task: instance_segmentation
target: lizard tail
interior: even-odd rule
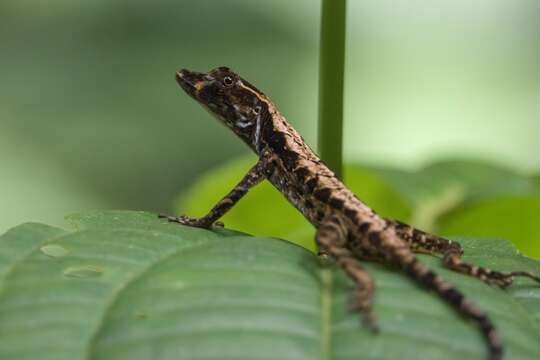
[[[411,252],[408,256],[404,257],[400,256],[396,256],[398,262],[404,269],[408,275],[428,289],[434,290],[438,295],[463,315],[467,318],[471,319],[477,323],[488,344],[490,355],[490,360],[501,360],[503,357],[503,347],[494,325],[488,316],[482,311],[469,299],[464,296],[460,291],[437,275],[425,265],[418,261],[415,255]]]

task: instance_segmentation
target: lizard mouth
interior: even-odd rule
[[[202,89],[206,82],[204,78],[205,74],[196,72],[193,72],[186,69],[181,69],[176,72],[176,80],[181,87],[190,95],[194,96]]]

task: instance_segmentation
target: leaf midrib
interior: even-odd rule
[[[331,360],[332,332],[332,317],[333,283],[333,275],[330,269],[325,268],[320,271],[321,289],[321,353],[320,360]]]

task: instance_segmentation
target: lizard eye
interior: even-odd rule
[[[253,108],[253,112],[257,115],[260,113],[261,109],[261,107],[259,106],[255,106],[257,107]]]
[[[233,85],[234,81],[233,80],[230,76],[227,76],[223,78],[223,83],[225,86],[229,86]]]

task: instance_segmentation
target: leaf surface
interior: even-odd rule
[[[518,248],[531,257],[540,258],[540,196],[507,196],[487,199],[465,205],[447,214],[440,219],[440,233],[448,235],[467,234],[471,236],[507,238],[512,239]]]
[[[476,327],[459,316],[436,296],[417,286],[401,273],[378,264],[364,263],[377,282],[375,309],[379,317],[382,333],[376,337],[361,326],[358,316],[347,311],[346,306],[352,283],[331,265],[321,265],[317,257],[301,247],[276,239],[251,237],[225,230],[214,232],[166,223],[152,214],[140,212],[94,212],[69,217],[76,230],[67,231],[38,224],[28,224],[17,227],[0,237],[0,358],[5,359],[263,359],[436,359],[486,359],[486,347]],[[423,255],[421,259],[455,284],[492,316],[503,337],[509,359],[539,359],[540,287],[522,279],[507,292],[490,287],[474,279],[441,268],[439,258]],[[539,262],[518,255],[514,247],[507,242],[494,240],[462,239],[470,260],[496,268],[540,271]]]

